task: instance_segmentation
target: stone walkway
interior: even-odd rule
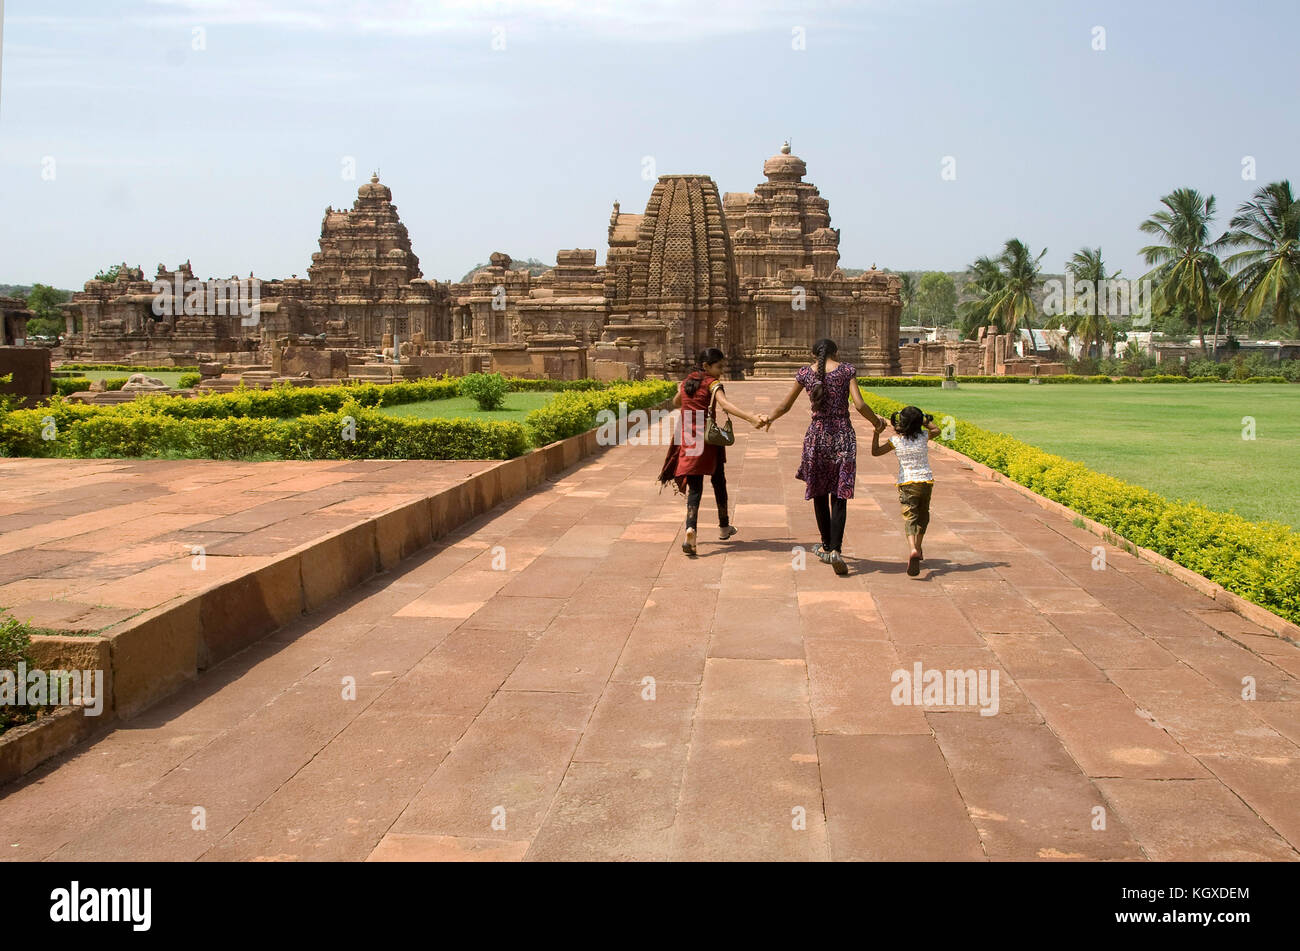
[[[622,446],[470,524],[430,551],[218,666],[179,694],[0,792],[0,848],[10,859],[471,859],[1081,859],[1232,860],[1300,858],[1300,651],[1134,558],[1108,546],[1105,570],[1093,570],[1096,538],[946,456],[936,458],[935,516],[921,578],[908,579],[890,459],[872,460],[861,426],[857,496],[849,503],[846,579],[791,550],[817,541],[811,507],[793,476],[807,414],[802,404],[769,435],[743,432],[727,463],[738,536],[716,543],[706,496],[699,558],[679,551],[683,502],[653,485],[663,449]],[[997,715],[982,716],[979,705],[894,704],[894,670],[997,672]],[[759,410],[772,408],[785,384],[732,384],[732,399]],[[1256,699],[1242,700],[1243,678],[1253,678]]]

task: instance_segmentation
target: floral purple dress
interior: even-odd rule
[[[843,499],[853,498],[856,469],[856,435],[848,414],[850,383],[856,378],[856,369],[851,365],[842,362],[836,369],[827,373],[825,380],[825,398],[822,412],[814,411],[804,441],[800,465],[795,477],[806,482],[805,500],[810,500],[819,495],[833,494]],[[796,379],[810,395],[818,377],[815,367],[806,366],[797,373]]]

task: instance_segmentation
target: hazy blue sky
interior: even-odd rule
[[[0,126],[0,281],[78,287],[98,269],[124,259],[147,270],[191,258],[200,276],[305,274],[326,205],[347,206],[374,167],[391,188],[426,277],[456,278],[495,249],[552,262],[557,248],[596,247],[603,260],[611,202],[639,213],[650,193],[643,157],[653,156],[655,172],[711,174],[722,191],[749,191],[761,178],[761,164],[789,137],[830,206],[845,266],[957,270],[1013,235],[1048,253],[1044,265],[1055,272],[1078,247],[1101,245],[1109,262],[1130,277],[1141,272],[1139,224],[1175,186],[1193,186],[1218,196],[1221,225],[1256,186],[1300,174],[1296,51],[1300,6],[1290,0],[958,3],[953,0],[870,0],[854,3],[738,1],[475,2],[256,0],[7,0],[4,15]],[[1244,156],[1254,156],[1259,181],[1242,180]],[[956,158],[956,181],[940,177],[945,155]],[[356,181],[341,177],[347,156],[356,158]],[[1105,50],[1095,50],[1094,27],[1104,27]]]

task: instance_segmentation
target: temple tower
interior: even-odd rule
[[[343,321],[365,346],[378,346],[386,333],[405,339],[418,332],[432,339],[445,339],[451,330],[437,282],[423,282],[418,258],[413,251],[406,227],[400,220],[390,189],[374,175],[360,187],[351,210],[327,209],[321,228],[318,252],[314,253],[308,271],[308,299],[323,308],[326,321]]]
[[[625,336],[641,339],[645,345],[647,373],[678,375],[690,369],[699,350],[716,345],[732,359],[739,358],[738,303],[735,262],[717,185],[704,175],[661,175],[638,222],[634,250],[616,208],[610,227],[611,249],[605,285],[607,297],[612,293],[610,321],[606,329],[607,340]]]

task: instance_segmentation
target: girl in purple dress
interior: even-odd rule
[[[808,392],[812,411],[812,418],[804,440],[801,461],[796,477],[806,483],[805,498],[812,501],[822,542],[813,549],[821,561],[831,564],[837,575],[846,575],[848,570],[841,553],[847,511],[846,501],[853,496],[856,467],[856,437],[848,412],[849,401],[879,431],[886,425],[865,402],[858,387],[855,367],[836,361],[837,346],[831,339],[821,339],[813,346],[813,353],[817,358],[816,366],[805,366],[797,373],[794,384],[786,398],[766,422],[766,427],[790,410],[801,392]]]

